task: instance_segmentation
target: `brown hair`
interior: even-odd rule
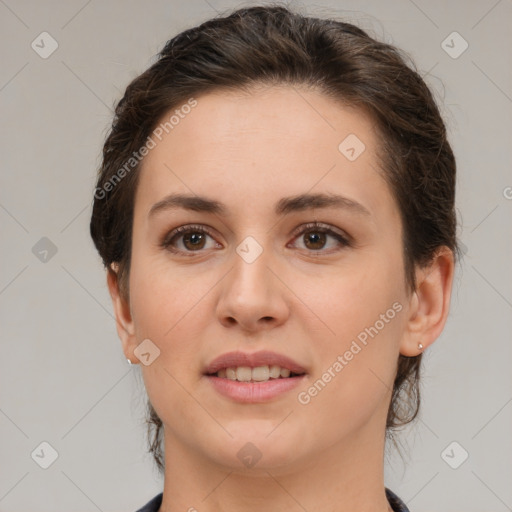
[[[379,153],[384,176],[399,207],[403,226],[404,269],[406,281],[412,292],[416,288],[414,267],[427,265],[441,246],[447,246],[458,256],[454,202],[456,165],[444,124],[431,92],[407,57],[394,46],[377,41],[355,25],[335,20],[307,17],[282,6],[255,6],[234,11],[228,16],[214,18],[179,34],[167,42],[153,65],[130,83],[116,108],[111,130],[106,139],[103,150],[103,160],[99,171],[90,227],[91,235],[109,273],[115,263],[121,293],[129,301],[128,286],[133,212],[139,165],[138,152],[164,115],[192,97],[218,89],[247,90],[258,84],[274,85],[288,84],[312,87],[337,101],[363,109],[372,117],[380,134]],[[420,406],[419,376],[422,354],[414,357],[399,356],[386,427],[386,431],[410,423],[416,416]],[[165,470],[162,446],[162,423],[148,399],[148,429],[150,450],[160,471]]]

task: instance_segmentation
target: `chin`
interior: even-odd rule
[[[221,439],[221,446],[214,450],[220,464],[230,466],[230,470],[245,472],[250,471],[266,470],[271,471],[292,464],[298,455],[297,448],[302,441],[299,435],[296,439],[290,431],[280,426],[276,429],[277,423],[273,421],[260,421],[252,420],[249,427],[248,422],[240,421],[225,426],[232,436],[228,441]]]

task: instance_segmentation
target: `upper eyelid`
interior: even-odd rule
[[[318,221],[312,221],[302,224],[292,231],[291,235],[296,236],[300,235],[303,232],[309,229],[313,230],[314,229],[329,231],[333,233],[348,239],[351,237],[344,231],[329,224]]]
[[[187,225],[179,226],[171,230],[164,235],[163,239],[163,243],[170,242],[174,238],[178,236],[182,236],[190,232],[194,232],[194,230],[207,234],[209,236],[213,237],[212,231],[215,231],[211,227],[203,225],[197,224]]]

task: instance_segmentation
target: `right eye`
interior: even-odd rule
[[[188,225],[186,226],[181,226],[173,230],[167,235],[165,237],[161,244],[162,247],[173,253],[184,254],[188,256],[193,256],[193,253],[200,252],[205,248],[208,237],[213,238],[208,229],[200,225]],[[208,248],[215,248],[216,244],[221,245],[214,241],[213,244]]]

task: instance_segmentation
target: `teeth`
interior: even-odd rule
[[[239,367],[231,367],[219,370],[216,374],[217,377],[224,378],[231,380],[237,380],[241,382],[248,382],[252,381],[259,382],[264,382],[273,379],[290,377],[291,371],[286,368],[282,368],[276,365],[269,366],[261,366],[252,368],[243,366]]]
[[[262,366],[260,367],[256,367],[253,369],[251,371],[252,380],[259,381],[265,381],[269,380],[270,376],[269,367],[267,366]]]
[[[280,374],[282,378],[286,378],[290,376],[291,371],[289,369],[281,368]]]
[[[275,379],[280,377],[281,368],[280,367],[276,365],[272,365],[270,368],[269,373],[270,373],[270,377]]]
[[[236,379],[239,381],[246,382],[251,380],[252,376],[252,371],[250,367],[237,367],[236,370]]]

